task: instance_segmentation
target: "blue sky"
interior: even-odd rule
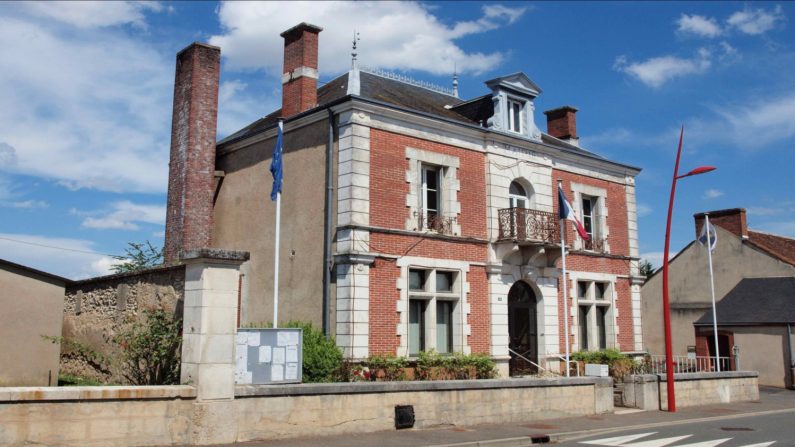
[[[106,273],[111,262],[107,255],[122,254],[128,242],[163,242],[175,53],[193,41],[206,41],[222,47],[219,138],[280,107],[281,31],[304,20],[322,26],[320,56],[321,82],[337,76],[349,67],[353,28],[360,32],[360,62],[370,66],[406,73],[418,79],[449,86],[454,65],[459,70],[461,97],[468,98],[487,93],[482,81],[521,70],[544,89],[535,106],[539,112],[566,104],[578,107],[578,130],[582,146],[611,159],[644,168],[637,180],[641,255],[660,265],[667,205],[679,127],[686,126],[682,171],[701,165],[716,165],[718,171],[679,182],[671,247],[675,252],[694,238],[692,214],[702,211],[745,206],[751,228],[795,237],[795,201],[792,197],[795,135],[795,4],[762,2],[576,3],[454,3],[222,3],[204,2],[0,3],[0,10],[0,144],[0,257],[75,279]]]

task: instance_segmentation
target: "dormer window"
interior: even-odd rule
[[[508,110],[508,130],[513,132],[520,133],[520,134],[524,133],[523,125],[524,119],[524,112],[523,114],[524,105],[523,103],[512,99],[507,100]]]

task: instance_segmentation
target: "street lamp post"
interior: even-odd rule
[[[666,359],[666,375],[668,412],[676,412],[672,350],[669,296],[668,277],[670,234],[673,207],[676,185],[676,180],[686,177],[705,173],[716,169],[710,166],[705,166],[694,169],[683,175],[678,175],[679,165],[682,147],[683,133],[683,128],[682,126],[674,170],[669,203],[664,248],[663,273],[663,305],[664,327]]]

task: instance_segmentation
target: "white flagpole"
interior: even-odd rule
[[[277,192],[276,207],[276,219],[275,242],[274,271],[274,302],[273,325],[274,328],[278,328],[278,308],[279,298],[278,294],[279,282],[279,265],[280,243],[280,210],[281,192]]]
[[[562,264],[562,277],[561,281],[563,292],[564,333],[565,341],[565,366],[566,376],[570,377],[569,359],[570,355],[569,338],[568,303],[567,290],[568,286],[566,274],[566,259],[565,236],[565,219],[560,219],[561,244]],[[558,181],[559,190],[562,190],[562,180]]]
[[[717,371],[721,372],[720,357],[718,339],[718,334],[716,314],[716,308],[714,284],[713,266],[711,253],[712,251],[712,244],[711,239],[709,218],[707,213],[705,213],[706,243],[709,264],[710,282],[711,288],[712,310],[713,321],[714,339]]]

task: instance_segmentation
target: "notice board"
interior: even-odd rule
[[[300,383],[302,378],[302,343],[303,339],[302,328],[239,328],[236,337],[236,359],[235,384],[263,384]]]

